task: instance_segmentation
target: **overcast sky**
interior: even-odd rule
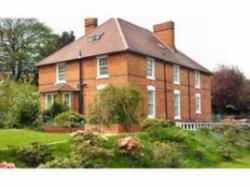
[[[53,29],[57,33],[73,30],[78,38],[84,33],[84,25],[83,20],[87,17],[97,17],[100,24],[104,22],[111,17],[119,17],[148,29],[152,31],[152,25],[166,21],[172,20],[176,23],[175,38],[177,48],[185,53],[209,69],[214,70],[220,64],[224,64],[237,65],[245,74],[250,79],[250,46],[250,5],[248,5],[249,0],[236,0],[234,1],[226,0],[148,0],[69,0],[65,1],[61,0],[1,0],[0,5],[0,17],[34,17],[45,23]]]

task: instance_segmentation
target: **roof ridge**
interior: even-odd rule
[[[142,29],[148,32],[152,33],[152,31],[150,31],[150,30],[140,26],[128,21],[121,18],[117,18],[118,20],[123,21],[138,28]]]
[[[128,43],[127,42],[124,34],[119,21],[119,18],[114,18],[116,24],[119,32],[121,36],[123,44],[124,44],[126,50],[127,49],[130,47],[128,47]]]

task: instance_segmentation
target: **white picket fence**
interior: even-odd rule
[[[196,130],[202,128],[206,128],[210,129],[214,127],[217,123],[211,122],[177,122],[175,123],[176,127],[179,127],[183,129],[192,130]]]

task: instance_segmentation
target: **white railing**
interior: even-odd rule
[[[206,128],[210,129],[212,128],[217,124],[213,122],[177,122],[175,123],[176,127],[181,127],[179,128],[190,130],[196,130],[202,128]]]

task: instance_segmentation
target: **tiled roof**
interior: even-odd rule
[[[41,91],[41,93],[56,92],[61,92],[59,91],[64,92],[75,92],[79,91],[79,90],[67,84],[56,84],[58,85],[54,85],[44,89],[44,90]]]
[[[172,63],[173,63],[210,74],[211,72],[178,50],[176,51],[173,50],[164,43],[163,43],[156,38],[152,32],[143,28],[128,22],[119,18],[112,18],[107,21],[101,25],[97,27],[94,31],[89,34],[84,36],[61,49],[56,52],[38,63],[37,66],[39,66],[61,62],[73,60],[78,59],[80,50],[83,57],[88,57],[117,52],[126,51],[128,50],[134,52],[153,57]],[[90,37],[95,35],[101,35],[100,39],[96,41],[91,41]]]

